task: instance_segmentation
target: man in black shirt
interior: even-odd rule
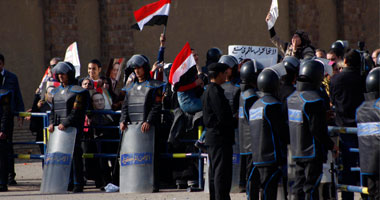
[[[232,179],[232,146],[234,143],[234,134],[232,112],[230,108],[229,103],[224,94],[224,90],[219,86],[224,83],[226,78],[226,74],[225,72],[228,67],[227,65],[219,63],[215,63],[208,66],[209,76],[210,82],[205,92],[202,97],[203,111],[203,120],[206,128],[205,143],[209,157],[210,162],[209,177],[210,200],[217,199],[230,199],[229,193]]]

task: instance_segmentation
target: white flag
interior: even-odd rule
[[[67,48],[65,55],[64,61],[70,62],[70,63],[74,65],[75,69],[75,77],[79,77],[80,75],[80,63],[78,50],[76,41]]]
[[[270,30],[274,25],[276,21],[279,16],[278,1],[276,0],[272,0],[272,2],[270,10],[271,17],[269,21],[267,22],[268,26],[268,30]]]

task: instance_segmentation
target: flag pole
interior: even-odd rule
[[[163,33],[164,37],[166,33],[166,26],[168,25],[164,25]]]

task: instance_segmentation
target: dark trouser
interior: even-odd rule
[[[77,141],[74,148],[73,159],[72,164],[72,168],[71,172],[69,185],[72,184],[79,186],[84,186],[84,182],[83,163],[83,158],[82,160],[83,151],[80,145],[80,142]],[[78,134],[77,137],[78,139]]]
[[[270,200],[276,200],[277,198],[277,191],[278,183],[280,179],[282,173],[280,168],[276,166],[269,166],[267,167],[255,167],[254,171],[257,171],[257,176],[255,177],[251,180],[251,184],[256,188],[258,188],[253,185],[256,185],[263,189],[261,195],[261,199]],[[250,195],[250,199],[257,200],[259,200],[259,190],[255,190],[255,192],[251,194]]]
[[[8,147],[9,149],[8,144],[6,140],[0,140],[0,185],[6,185],[8,182]]]
[[[253,184],[253,180],[258,180],[260,179],[260,175],[258,170],[253,166],[253,161],[252,154],[246,156],[246,173],[247,179],[246,177],[247,182],[247,186],[246,190],[247,197],[249,197],[249,199],[254,199],[259,197],[260,188],[260,184]]]
[[[369,197],[370,200],[380,200],[380,189],[379,174],[375,175],[370,175],[366,176],[367,178],[368,187]]]
[[[207,150],[210,162],[209,173],[209,180],[210,200],[230,200],[230,197],[229,193],[231,188],[232,176],[232,145],[221,144],[223,145],[212,145],[208,146]]]
[[[8,150],[8,156],[9,154],[8,161],[8,179],[13,181],[16,175],[14,165],[14,159],[13,154],[14,156],[13,141],[13,134],[14,126],[13,117],[10,121],[9,126],[7,126],[7,127],[9,131],[7,131]]]
[[[313,199],[314,200],[318,200],[319,198],[318,188],[322,175],[322,170],[323,164],[321,160],[319,159],[314,159],[310,161],[296,161],[295,177],[296,176],[295,182],[293,188],[293,192],[295,200],[305,200],[303,199],[309,200]]]
[[[338,171],[338,183],[342,184],[351,185],[359,185],[360,183],[360,174],[356,172],[351,172],[350,168],[359,166],[359,153],[349,152],[349,148],[358,148],[358,140],[357,135],[341,134],[340,137],[340,143],[341,141],[340,147],[341,151],[340,164],[343,168],[343,170],[342,171]],[[342,199],[347,200],[354,200],[354,193],[350,192],[342,192]]]

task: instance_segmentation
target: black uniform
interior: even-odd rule
[[[230,199],[229,192],[231,187],[232,175],[232,146],[234,143],[234,130],[232,122],[233,121],[232,114],[228,101],[224,95],[224,91],[217,83],[209,83],[202,97],[203,111],[203,120],[206,128],[205,143],[210,161],[209,179],[210,199]]]
[[[374,95],[370,93],[365,95],[366,100],[357,110],[356,114],[356,118],[358,125],[359,155],[360,153],[360,164],[361,174],[368,178],[368,189],[369,195],[371,199],[380,199],[379,171],[380,169],[380,98],[378,98]]]
[[[311,89],[313,86],[306,82],[297,82],[297,90],[292,95],[288,97],[287,103],[288,107],[288,116],[290,132],[290,142],[292,157],[296,163],[296,180],[293,189],[296,199],[309,199],[318,199],[318,192],[316,190],[319,184],[321,178],[323,161],[326,155],[326,149],[333,149],[334,144],[329,137],[327,130],[326,113],[323,100],[318,91]]]
[[[9,90],[1,89],[0,90],[0,106],[1,104],[0,111],[0,132],[1,132],[7,136],[10,135],[7,133],[11,130],[9,126],[10,122],[13,118],[11,110],[11,104],[12,94]],[[0,191],[6,191],[7,189],[8,177],[8,147],[9,143],[8,138],[3,138],[5,139],[0,139]]]
[[[262,97],[254,103],[249,112],[250,118],[249,124],[250,124],[252,136],[252,157],[254,168],[258,173],[258,177],[252,179],[251,184],[260,186],[263,190],[261,199],[277,199],[277,185],[282,173],[281,168],[282,163],[286,158],[282,152],[283,148],[282,146],[288,144],[289,136],[288,127],[285,119],[282,114],[282,108],[281,103],[278,99],[267,93],[263,93]],[[259,199],[259,193],[257,190],[250,194],[251,199]]]
[[[83,162],[82,157],[83,151],[81,147],[81,141],[83,134],[83,129],[85,118],[86,110],[88,109],[89,101],[89,92],[79,86],[75,85],[70,85],[65,87],[61,86],[57,88],[52,91],[53,97],[52,104],[52,108],[50,118],[50,124],[54,124],[54,126],[58,126],[60,123],[66,127],[74,127],[77,129],[77,133],[74,150],[72,169],[70,181],[69,188],[73,185],[79,187],[83,187],[84,183],[83,170]]]
[[[126,95],[122,107],[122,111],[120,121],[126,124],[129,122],[136,122],[140,123],[147,122],[152,126],[157,127],[160,121],[160,117],[162,105],[162,92],[164,88],[165,83],[155,80],[150,79],[140,83],[136,82],[133,83],[125,89]],[[158,162],[159,156],[158,137],[155,137],[155,141],[154,170],[154,190],[159,190]]]

